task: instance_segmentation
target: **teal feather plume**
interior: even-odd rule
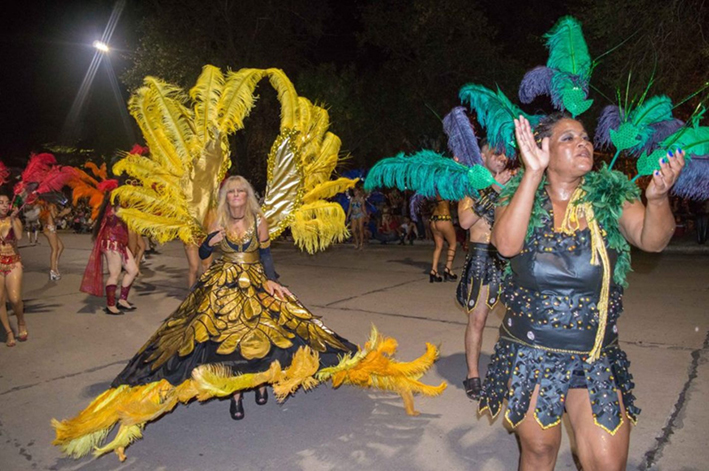
[[[574,17],[566,16],[560,19],[548,33],[544,35],[549,53],[546,67],[538,67],[528,72],[521,81],[519,91],[520,100],[524,103],[530,103],[539,95],[546,94],[550,96],[554,107],[560,110],[567,110],[575,117],[588,110],[594,101],[587,98],[589,91],[589,83],[594,63],[589,54],[580,23]]]
[[[532,127],[536,126],[541,118],[541,116],[526,114],[509,100],[500,89],[495,92],[481,85],[471,83],[463,86],[458,94],[461,102],[476,112],[478,121],[486,130],[488,142],[499,152],[504,152],[508,158],[513,159],[516,155],[516,141],[514,133],[514,120],[521,115],[528,119]]]
[[[365,190],[370,191],[379,187],[395,187],[401,190],[412,190],[426,197],[439,197],[449,200],[459,200],[466,196],[478,197],[478,190],[488,187],[496,182],[488,170],[482,165],[467,167],[431,150],[422,150],[410,156],[401,153],[394,157],[384,159],[380,161],[371,168],[365,180]]]
[[[566,16],[561,18],[549,32],[543,36],[547,40],[546,44],[550,52],[546,66],[564,73],[585,78],[590,77],[593,62],[590,56],[582,31],[580,23],[574,18],[570,16]]]

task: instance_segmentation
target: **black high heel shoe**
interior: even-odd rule
[[[245,414],[242,401],[243,399],[243,394],[238,401],[234,399],[234,396],[231,397],[230,410],[230,415],[233,420],[241,420],[244,418]]]
[[[268,393],[267,389],[264,388],[264,390],[262,394],[260,389],[256,389],[255,394],[255,401],[257,405],[265,405],[268,401]]]
[[[430,283],[438,282],[442,282],[444,280],[443,279],[437,272],[432,270],[429,274],[429,279]]]
[[[454,281],[458,278],[457,275],[452,272],[446,267],[444,270],[443,276],[446,282],[447,281]]]

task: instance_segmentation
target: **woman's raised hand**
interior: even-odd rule
[[[542,173],[548,165],[550,156],[549,149],[549,138],[544,138],[541,144],[541,148],[537,145],[529,121],[521,114],[519,118],[514,120],[515,126],[515,132],[521,157],[524,163],[526,172]]]
[[[660,159],[660,170],[655,171],[649,184],[646,190],[646,196],[648,201],[657,200],[667,197],[669,191],[676,181],[685,165],[685,152],[679,149],[674,152],[670,151],[665,158]]]
[[[220,228],[214,236],[209,240],[208,244],[211,248],[212,247],[221,242],[224,238],[226,234],[226,232],[224,228]]]

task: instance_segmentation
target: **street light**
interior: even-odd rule
[[[101,41],[97,40],[93,42],[93,47],[100,51],[104,53],[108,53],[109,52],[109,48],[107,44]]]

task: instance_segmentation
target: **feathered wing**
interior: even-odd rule
[[[534,128],[539,121],[540,116],[527,114],[514,104],[499,90],[495,92],[483,86],[471,83],[462,87],[459,93],[459,97],[462,103],[467,104],[470,109],[476,111],[479,124],[486,128],[488,141],[492,147],[505,154],[509,158],[514,158],[516,154],[516,140],[514,134],[514,120],[521,115],[526,117]]]
[[[278,69],[268,69],[271,83],[277,89],[282,108],[281,133],[274,143],[268,158],[268,184],[264,200],[263,210],[268,222],[271,238],[277,237],[286,227],[290,227],[296,246],[310,253],[321,250],[348,236],[344,212],[339,204],[326,201],[336,194],[354,186],[357,180],[347,179],[330,180],[339,160],[340,138],[328,131],[329,123],[328,112],[323,108],[313,104],[304,97],[298,97],[288,78]]]
[[[481,153],[473,127],[465,111],[464,107],[460,106],[452,109],[443,119],[443,128],[448,137],[448,148],[457,159],[457,161],[468,167],[478,164],[482,164],[482,158]]]
[[[179,88],[152,77],[145,78],[145,86],[136,91],[129,102],[131,113],[139,124],[150,150],[150,155],[128,154],[113,166],[114,174],[129,174],[143,191],[128,185],[121,186],[112,193],[112,199],[118,199],[125,208],[118,209],[120,214],[132,230],[152,236],[163,243],[178,236],[186,244],[198,243],[206,232],[205,226],[209,213],[216,205],[218,186],[231,164],[227,136],[220,131],[220,116],[225,98],[226,82],[220,70],[212,66],[205,66],[196,84],[190,91],[192,102],[188,107],[186,94]]]
[[[439,195],[442,199],[453,200],[459,200],[466,196],[478,196],[478,190],[485,188],[496,183],[489,171],[483,165],[476,165],[472,167],[466,167],[431,150],[423,150],[409,156],[402,153],[394,157],[381,160],[372,167],[365,182],[365,189],[369,191],[379,187],[395,187],[401,190],[413,190],[425,197],[433,198]]]

